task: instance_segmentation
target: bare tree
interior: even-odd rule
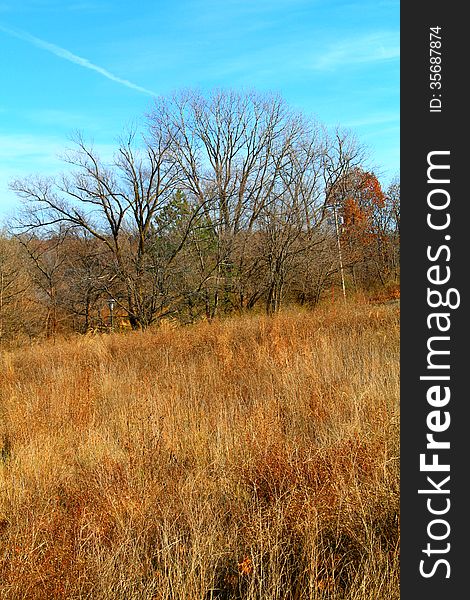
[[[74,147],[64,157],[72,173],[55,179],[31,178],[13,183],[12,188],[24,199],[26,208],[18,225],[38,274],[43,267],[42,282],[59,273],[68,279],[68,290],[51,281],[46,306],[59,305],[79,328],[86,330],[99,316],[99,306],[112,298],[134,328],[144,328],[168,313],[190,321],[204,314],[210,319],[220,312],[246,309],[264,302],[268,314],[277,311],[286,299],[317,303],[325,285],[340,274],[344,289],[345,272],[353,257],[342,247],[346,242],[340,221],[345,216],[343,202],[351,181],[364,159],[364,151],[349,132],[338,129],[331,133],[313,120],[292,111],[278,95],[217,90],[208,95],[187,91],[157,100],[148,119],[148,138],[138,136],[134,131],[121,140],[113,159],[106,163],[80,135],[74,137]],[[64,263],[45,265],[41,249],[51,252],[64,230]],[[388,231],[391,223],[399,222],[399,212],[393,217],[391,199],[389,217],[376,213],[376,227]],[[385,266],[391,245],[380,242],[379,276],[387,276]]]
[[[29,260],[29,270],[34,287],[34,300],[39,309],[38,313],[44,312],[43,319],[43,329],[47,336],[53,335],[58,332],[60,322],[65,321],[66,316],[61,309],[62,292],[66,283],[64,277],[64,266],[67,258],[63,248],[64,241],[67,235],[67,230],[62,227],[54,235],[43,238],[38,237],[33,233],[16,236]]]
[[[207,98],[194,92],[185,92],[174,97],[170,101],[163,99],[157,103],[150,118],[151,131],[159,137],[163,132],[173,140],[175,156],[181,169],[181,187],[202,211],[202,225],[216,242],[216,252],[203,270],[202,277],[206,281],[205,294],[211,297],[209,316],[213,316],[218,309],[221,294],[227,295],[233,287],[234,272],[241,270],[233,262],[234,245],[237,237],[243,231],[242,239],[250,239],[246,234],[252,232],[263,208],[269,199],[282,163],[282,158],[279,153],[279,145],[284,143],[285,131],[291,119],[285,103],[277,96],[262,96],[255,93],[243,94],[231,91],[217,91]]]
[[[316,255],[322,256],[324,246],[330,247],[331,236],[328,227],[328,208],[332,207],[336,212],[336,205],[333,199],[332,186],[354,168],[362,158],[362,150],[353,137],[346,133],[335,132],[335,136],[329,136],[325,129],[304,121],[301,128],[302,134],[291,141],[284,155],[280,178],[274,190],[275,194],[273,201],[267,204],[263,213],[263,229],[265,233],[265,257],[268,268],[268,282],[266,300],[266,308],[268,313],[279,310],[287,284],[295,279],[295,269],[304,262],[307,255],[310,260],[317,261]],[[328,276],[339,269],[331,266],[326,269]],[[342,269],[342,260],[340,254],[338,264],[340,273]]]
[[[30,179],[13,182],[12,187],[26,202],[28,209],[19,224],[21,231],[32,231],[38,229],[52,231],[58,226],[65,224],[86,233],[101,243],[108,252],[111,260],[110,269],[114,289],[120,289],[116,301],[127,313],[133,328],[148,326],[157,316],[157,307],[154,301],[154,293],[147,290],[151,248],[155,238],[154,220],[171,202],[179,175],[178,164],[170,147],[171,139],[163,135],[153,135],[152,145],[146,144],[139,148],[132,132],[120,145],[111,164],[107,166],[92,148],[86,145],[82,137],[78,135],[74,138],[75,148],[65,156],[66,162],[76,169],[71,174],[60,179]],[[182,240],[167,261],[172,261],[181,248]]]
[[[17,241],[9,236],[5,233],[0,233],[0,342],[4,339],[20,333],[23,328],[22,325],[26,319],[27,303],[27,294],[30,287],[30,282],[25,264]]]

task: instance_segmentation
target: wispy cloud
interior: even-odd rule
[[[33,173],[49,176],[59,172],[63,169],[63,163],[58,159],[58,155],[63,147],[63,141],[53,136],[39,136],[11,133],[13,134],[0,134],[0,228],[2,224],[3,217],[19,208],[20,204],[19,199],[9,187],[12,180],[26,178]]]
[[[15,168],[22,170],[29,165],[40,166],[51,166],[53,162],[56,169],[59,162],[57,156],[63,146],[63,142],[59,138],[52,136],[36,136],[28,134],[0,134],[0,160],[3,167],[8,167],[11,171]]]
[[[62,8],[64,8],[70,11],[83,12],[104,12],[110,10],[111,6],[106,4],[98,4],[95,2],[77,2],[69,4]]]
[[[70,136],[26,134],[8,133],[0,134],[0,162],[3,168],[2,174],[9,170],[14,176],[15,172],[26,174],[33,172],[45,172],[50,175],[58,173],[68,167],[61,157],[68,148],[74,148]],[[111,161],[115,150],[115,145],[110,143],[89,143],[105,163]]]
[[[385,32],[366,35],[365,36],[342,41],[330,46],[327,50],[315,59],[311,65],[316,70],[333,70],[339,67],[352,64],[369,63],[400,58],[400,54],[399,35],[393,32]]]
[[[61,157],[72,145],[70,139],[55,135],[44,135],[9,133],[0,133],[0,229],[2,220],[2,215],[6,215],[9,211],[20,207],[19,199],[10,188],[10,183],[17,179],[23,179],[37,175],[44,177],[57,176],[63,173],[69,173],[72,169]],[[91,144],[98,156],[106,163],[112,162],[115,150],[115,145],[106,143]]]
[[[395,113],[385,114],[374,114],[365,116],[361,118],[355,119],[345,123],[345,127],[367,127],[377,125],[381,125],[394,122],[398,122],[400,117],[398,109]]]
[[[138,85],[128,80],[119,77],[104,68],[97,65],[91,62],[87,59],[74,54],[68,50],[49,42],[36,37],[24,31],[9,28],[0,24],[0,30],[9,35],[18,38],[39,48],[47,51],[63,59],[96,72],[108,79],[129,88],[148,95],[154,96],[158,95],[151,90]]]

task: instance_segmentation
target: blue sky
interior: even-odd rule
[[[164,95],[185,87],[196,87],[203,90],[215,87],[250,88],[280,92],[292,107],[317,117],[320,122],[330,126],[340,125],[352,129],[369,154],[369,167],[375,169],[385,185],[399,173],[399,2],[384,0],[345,1],[322,0],[119,0],[0,0],[0,67],[2,75],[0,98],[0,218],[17,210],[18,201],[7,185],[12,179],[34,173],[49,175],[63,171],[67,167],[57,158],[69,145],[70,134],[79,129],[105,155],[110,156],[116,140],[128,125],[141,122],[152,107],[152,94]]]

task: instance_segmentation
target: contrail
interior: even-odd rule
[[[45,50],[59,57],[68,61],[79,65],[85,68],[95,71],[105,77],[115,82],[140,92],[153,96],[157,95],[155,92],[133,83],[125,79],[120,78],[107,70],[61,47],[36,37],[24,31],[11,29],[0,24],[0,30],[10,35],[27,42],[37,47]]]

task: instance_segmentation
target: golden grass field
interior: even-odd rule
[[[145,332],[52,339],[0,352],[0,599],[198,600],[219,599],[296,600],[319,599],[396,600],[399,593],[399,307],[362,304],[344,306],[337,304],[311,312],[292,309],[273,317],[252,315],[177,328],[168,323]]]

